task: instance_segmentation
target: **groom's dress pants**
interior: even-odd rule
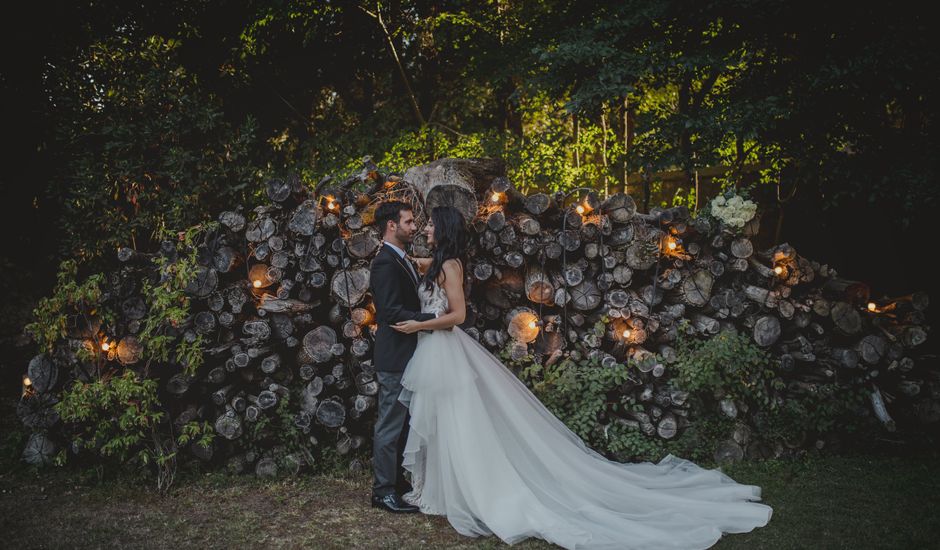
[[[402,389],[401,380],[404,372],[387,372],[377,371],[376,375],[379,386],[377,419],[374,430],[373,461],[374,481],[372,495],[385,496],[407,487],[402,466],[403,453],[408,433],[408,409],[398,399]]]

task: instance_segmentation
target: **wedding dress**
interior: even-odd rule
[[[495,356],[459,327],[418,334],[418,346],[403,375],[400,401],[410,409],[410,427],[404,455],[404,467],[411,473],[413,490],[404,497],[427,514],[445,515],[453,527],[465,536],[495,535],[510,544],[535,536],[566,548],[694,549],[711,547],[725,533],[742,533],[767,524],[773,512],[769,506],[751,501],[760,500],[760,487],[740,484],[718,470],[706,470],[689,461],[669,455],[657,464],[612,462],[591,449],[544,406]],[[423,282],[419,291],[423,312],[445,312],[448,306],[445,291],[436,284],[429,292]]]

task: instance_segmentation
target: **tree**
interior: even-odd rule
[[[154,36],[140,41],[129,38],[116,38],[94,44],[70,64],[57,70],[52,83],[56,109],[63,120],[56,133],[65,155],[65,174],[48,190],[54,200],[59,200],[64,214],[60,221],[63,247],[70,255],[96,259],[128,243],[148,249],[154,245],[147,242],[159,228],[179,228],[194,225],[223,206],[250,204],[254,189],[248,186],[259,176],[253,155],[255,124],[249,117],[236,127],[224,120],[220,102],[200,89],[197,81],[176,61],[177,42]]]

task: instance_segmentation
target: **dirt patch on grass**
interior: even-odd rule
[[[100,485],[80,485],[60,475],[33,477],[21,474],[0,476],[0,524],[6,548],[57,548],[65,546],[79,548],[122,547],[145,548],[225,548],[261,545],[267,548],[408,548],[419,546],[458,548],[486,548],[504,545],[494,537],[475,539],[461,536],[452,529],[445,518],[418,514],[394,515],[369,506],[370,480],[366,475],[347,478],[305,477],[268,481],[212,475],[179,481],[167,496],[158,495],[149,486],[117,480]],[[542,541],[530,540],[516,547],[528,549],[553,547]]]

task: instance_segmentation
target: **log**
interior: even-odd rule
[[[589,311],[595,309],[602,301],[602,295],[596,284],[592,281],[585,280],[571,289],[571,301],[572,305],[576,310],[583,311]]]
[[[781,327],[778,317],[771,315],[766,315],[760,317],[754,325],[753,332],[753,339],[759,346],[768,347],[773,344],[779,339],[781,332]]]
[[[209,296],[216,288],[218,284],[218,273],[215,269],[202,266],[199,268],[193,281],[188,284],[186,288],[187,293],[203,298]]]
[[[886,351],[887,343],[884,338],[873,334],[869,334],[862,338],[857,345],[858,356],[865,362],[871,365],[877,365],[884,358]]]
[[[279,355],[276,353],[264,358],[261,362],[261,371],[267,374],[273,373],[279,368],[281,364],[281,360]]]
[[[927,339],[927,334],[925,330],[918,326],[910,326],[905,327],[901,335],[901,341],[905,347],[911,348],[923,344]]]
[[[24,426],[36,430],[46,430],[58,423],[60,419],[59,415],[53,407],[58,403],[59,399],[54,393],[42,393],[40,394],[29,394],[22,396],[17,405],[16,410],[17,415]]]
[[[371,258],[378,249],[381,243],[372,231],[367,230],[352,235],[346,242],[346,246],[349,253],[352,257],[359,259]]]
[[[623,193],[615,193],[607,198],[601,205],[600,209],[612,222],[623,224],[628,222],[633,219],[637,211],[636,203],[631,196]]]
[[[720,464],[737,462],[743,459],[744,455],[744,451],[738,443],[732,440],[726,440],[721,442],[720,442],[714,454],[714,461]]]
[[[315,233],[318,216],[318,212],[315,201],[311,200],[307,200],[296,207],[292,213],[286,229],[297,236],[305,236],[309,237]]]
[[[274,178],[267,180],[265,187],[267,196],[272,202],[281,203],[287,202],[293,196],[302,194],[303,187],[298,176],[294,175],[287,178]]]
[[[343,269],[337,270],[332,279],[331,284],[331,295],[336,302],[341,304],[346,307],[355,307],[361,302],[369,288],[370,270],[364,266],[352,269]]]
[[[52,439],[42,432],[37,432],[31,434],[21,455],[22,459],[28,464],[40,466],[52,464],[58,448]]]
[[[830,356],[840,367],[852,369],[858,367],[859,355],[857,351],[845,348],[834,348],[830,350]]]
[[[684,279],[680,285],[682,297],[686,304],[697,307],[701,307],[707,304],[711,296],[712,288],[714,284],[714,277],[708,270],[700,269],[695,271],[689,276]]]
[[[502,161],[495,159],[459,159],[445,158],[423,165],[407,169],[402,179],[411,184],[418,193],[424,203],[426,211],[430,212],[434,207],[443,205],[454,206],[462,213],[466,222],[470,222],[476,215],[479,206],[477,196],[486,191],[497,177],[505,176],[505,166]]]
[[[519,213],[514,216],[512,221],[513,221],[514,226],[518,228],[519,233],[530,236],[536,236],[540,234],[541,230],[541,225],[537,219],[525,213]]]
[[[741,237],[732,241],[730,247],[731,252],[734,257],[744,259],[751,257],[754,251],[751,240],[745,237]]]
[[[896,429],[896,424],[889,414],[885,405],[883,397],[878,387],[874,386],[872,391],[869,395],[875,415],[882,423],[889,432],[894,432]]]
[[[179,396],[182,395],[188,391],[193,380],[193,376],[182,373],[177,373],[170,377],[167,383],[166,390],[171,394]]]
[[[45,354],[38,354],[31,359],[27,368],[27,375],[31,383],[31,387],[34,392],[42,394],[51,390],[55,385],[58,379],[58,368],[51,358]]]
[[[541,215],[556,211],[557,207],[554,201],[549,195],[542,193],[536,193],[525,197],[525,210],[532,215],[541,217]]]
[[[276,406],[278,401],[278,394],[270,390],[264,390],[258,393],[256,405],[263,410],[272,408]]]
[[[671,414],[667,414],[662,417],[657,425],[657,434],[664,439],[672,439],[678,432],[678,424],[675,416]]]
[[[285,299],[280,299],[269,294],[262,295],[258,310],[268,313],[299,313],[316,309],[320,305],[320,301],[307,300]]]
[[[234,410],[228,410],[217,418],[215,424],[215,431],[225,439],[232,440],[239,438],[242,434],[242,425],[240,419],[236,414]]]
[[[506,219],[505,214],[501,209],[490,213],[486,220],[487,226],[489,229],[497,233],[506,227]]]
[[[870,288],[867,284],[857,281],[852,281],[840,278],[833,277],[825,281],[821,287],[821,291],[827,296],[832,299],[853,303],[859,303],[863,304],[869,302]]]
[[[532,266],[527,270],[525,287],[526,289],[526,295],[531,302],[553,305],[553,301],[555,290],[547,275],[536,266]]]
[[[636,271],[644,271],[649,269],[654,266],[659,257],[659,247],[657,242],[645,241],[638,241],[629,245],[626,250],[624,260],[625,264],[630,268]]]
[[[861,329],[861,318],[857,310],[847,302],[840,301],[832,305],[830,312],[830,317],[836,328],[846,335],[850,335],[857,334]]]
[[[228,399],[228,395],[234,387],[232,383],[220,389],[213,393],[212,400],[215,404],[220,406],[226,403]]]
[[[218,219],[221,225],[225,227],[230,231],[234,233],[240,233],[245,227],[246,223],[246,219],[240,212],[234,211],[225,211],[220,214]]]
[[[342,403],[331,400],[323,400],[317,409],[316,418],[319,423],[328,428],[338,428],[344,424],[346,415],[346,410]]]

